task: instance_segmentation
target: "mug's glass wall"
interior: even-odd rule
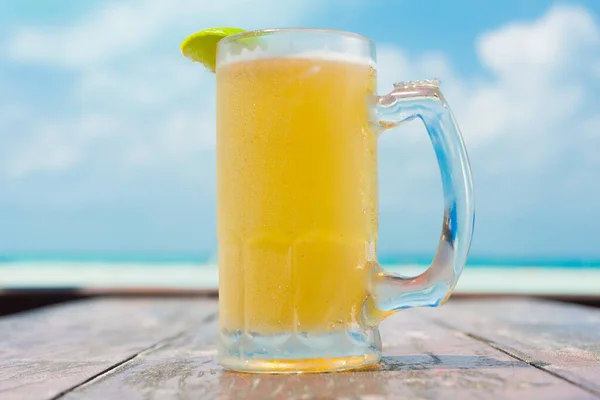
[[[375,95],[376,72],[371,41],[356,35],[307,30],[289,30],[231,37],[219,45],[217,73],[217,176],[220,303],[219,313],[222,340],[221,359],[227,365],[242,360],[259,362],[297,359],[307,363],[352,362],[348,357],[359,357],[354,362],[361,363],[376,357],[378,339],[361,327],[361,310],[368,296],[371,268],[376,263],[375,250],[377,235],[377,130],[373,127],[369,104]]]

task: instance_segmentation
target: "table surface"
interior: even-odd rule
[[[240,374],[222,370],[215,360],[218,318],[216,300],[197,298],[164,299],[100,298],[69,303],[0,318],[0,400],[25,399],[124,399],[382,399],[600,399],[600,309],[530,299],[494,300],[452,300],[440,308],[405,310],[389,318],[381,326],[385,357],[377,368],[367,371],[321,374],[279,375]]]

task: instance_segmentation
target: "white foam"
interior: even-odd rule
[[[217,58],[217,69],[222,66],[234,63],[264,59],[279,59],[283,58],[298,59],[309,59],[344,62],[371,66],[375,68],[375,62],[370,56],[358,54],[360,52],[354,52],[326,49],[307,51],[302,52],[286,51],[275,52],[258,47],[254,49],[243,48],[240,52],[220,51]]]

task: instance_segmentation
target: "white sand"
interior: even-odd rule
[[[214,289],[218,284],[218,273],[216,265],[168,264],[140,264],[124,263],[120,264],[88,263],[33,263],[0,264],[0,289],[17,288],[70,288],[77,287],[98,289],[113,288],[149,288]],[[521,267],[473,267],[466,268],[457,286],[456,293],[534,294],[563,295],[600,295],[600,268],[543,268]],[[389,269],[404,275],[414,275],[422,271],[424,267],[410,266],[396,266]]]

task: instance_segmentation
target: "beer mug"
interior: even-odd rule
[[[377,324],[396,311],[410,307],[442,305],[450,296],[466,262],[473,230],[474,212],[471,175],[467,154],[457,125],[436,80],[396,84],[389,95],[376,96],[376,53],[373,41],[354,33],[316,29],[271,29],[231,35],[218,42],[217,56],[217,222],[219,277],[219,362],[227,369],[250,372],[313,372],[355,369],[379,362],[382,346]],[[431,266],[418,277],[405,277],[385,271],[377,262],[378,208],[378,136],[384,131],[415,118],[422,120],[429,134],[441,172],[445,205],[441,237]]]

